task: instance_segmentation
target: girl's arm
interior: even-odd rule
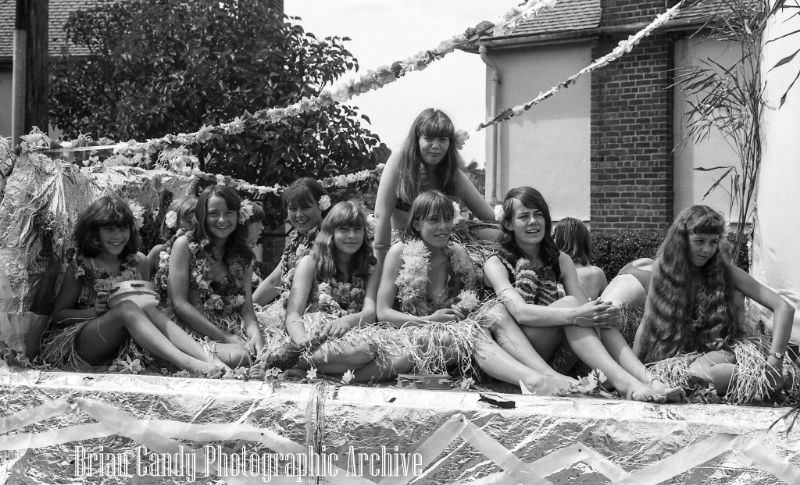
[[[467,176],[463,171],[459,169],[456,174],[455,180],[457,195],[477,218],[487,222],[496,222],[494,211]]]
[[[145,256],[143,253],[139,252],[136,254],[137,268],[137,272],[139,276],[142,280],[149,280],[152,273],[151,268],[151,262],[149,256]]]
[[[775,367],[781,360],[777,358],[775,354],[784,354],[791,334],[795,310],[793,306],[769,288],[760,283],[747,273],[729,262],[728,269],[734,287],[745,295],[767,308],[773,311],[771,352],[767,361]]]
[[[188,241],[184,235],[175,240],[169,261],[168,294],[177,317],[182,323],[215,340],[219,341],[234,342],[238,340],[236,336],[223,331],[217,327],[206,318],[202,314],[189,300],[190,256]]]
[[[258,325],[258,321],[253,307],[252,298],[252,289],[251,285],[246,283],[251,281],[253,267],[250,263],[244,274],[242,283],[245,293],[245,301],[240,311],[245,334],[248,338],[248,347],[253,350],[258,351],[265,345]]]
[[[282,263],[279,262],[273,270],[259,285],[253,294],[253,302],[260,305],[266,305],[275,299],[279,294],[279,286],[282,273]]]
[[[391,217],[394,211],[397,200],[396,189],[400,175],[399,171],[400,157],[398,150],[388,160],[381,176],[376,197],[374,214],[376,222],[374,241],[374,248],[378,260],[382,262],[391,243]]]
[[[164,248],[164,244],[156,244],[150,251],[147,255],[148,267],[148,275],[154,275],[158,267],[160,259],[160,253]],[[150,279],[149,277],[145,278],[146,279]]]
[[[575,266],[573,261],[566,253],[559,251],[559,264],[561,272],[561,281],[564,287],[566,294],[575,297],[581,304],[586,303],[587,299],[584,291],[580,284]]]
[[[325,326],[322,331],[322,335],[328,335],[335,338],[342,335],[355,326],[374,323],[376,318],[376,305],[375,300],[381,276],[381,262],[378,262],[372,269],[372,271],[367,282],[362,311],[341,317]]]
[[[59,322],[70,318],[81,319],[94,318],[97,314],[94,308],[78,309],[74,308],[77,302],[82,286],[80,281],[75,277],[73,268],[70,266],[66,271],[58,294],[56,298],[53,310],[52,317],[53,322]]]
[[[384,265],[381,275],[380,283],[378,287],[376,303],[376,311],[378,320],[395,324],[418,323],[424,323],[428,321],[448,321],[453,320],[461,316],[458,312],[452,309],[442,309],[431,315],[423,316],[417,316],[399,311],[393,308],[394,301],[397,294],[397,287],[395,281],[402,265],[402,252],[405,244],[400,243],[392,246],[389,251],[383,264]]]
[[[486,284],[492,286],[495,292],[504,304],[506,308],[518,324],[535,327],[563,326],[576,325],[586,327],[605,326],[609,323],[604,320],[600,324],[595,320],[594,316],[609,310],[610,306],[606,304],[586,303],[578,307],[569,308],[527,304],[510,282],[506,268],[497,256],[491,256],[484,265],[484,278]],[[578,283],[576,274],[573,281],[571,277],[567,278],[569,282],[565,284],[565,288],[568,293],[577,285],[579,293],[575,297],[580,301],[586,301]],[[562,265],[562,272],[566,269]]]
[[[301,259],[296,269],[291,288],[287,304],[285,323],[286,332],[290,336],[291,340],[297,344],[304,344],[308,338],[302,317],[305,311],[307,305],[313,282],[316,277],[316,258],[310,254]]]

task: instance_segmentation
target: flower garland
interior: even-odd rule
[[[130,254],[125,259],[120,262],[120,274],[117,276],[113,276],[104,268],[96,271],[91,265],[87,265],[86,258],[81,254],[76,251],[69,259],[69,265],[72,269],[75,277],[81,284],[81,288],[77,303],[79,307],[85,307],[92,306],[99,293],[110,291],[114,283],[125,281],[138,279],[138,263],[136,254]]]
[[[189,286],[191,290],[198,291],[203,312],[211,321],[216,323],[230,318],[233,313],[238,312],[245,301],[243,281],[245,269],[240,257],[227,262],[228,271],[223,281],[214,281],[212,277],[212,270],[210,262],[213,257],[206,249],[210,242],[205,238],[199,243],[192,241],[188,235],[189,241],[188,247],[191,254]]]
[[[631,35],[626,39],[619,42],[617,46],[609,53],[602,57],[597,59],[590,64],[571,76],[525,103],[508,108],[498,114],[488,121],[480,123],[476,130],[477,131],[519,115],[548,98],[552,96],[562,89],[574,83],[576,79],[583,75],[605,66],[628,53],[644,38],[676,16],[683,7],[685,0],[681,0],[675,5],[655,18],[651,23],[641,30]]]
[[[319,110],[336,102],[345,102],[357,95],[380,88],[399,79],[410,72],[425,70],[431,63],[455,51],[457,48],[471,45],[481,37],[491,32],[495,35],[506,35],[515,29],[521,22],[537,15],[543,9],[553,7],[557,0],[527,0],[524,5],[510,9],[493,22],[483,21],[459,34],[442,41],[435,48],[421,51],[405,59],[393,62],[340,81],[325,89],[317,96],[303,97],[298,101],[285,107],[261,109],[253,114],[246,114],[235,118],[231,121],[217,126],[203,125],[196,132],[172,134],[142,142],[132,141],[114,144],[114,153],[135,152],[152,154],[176,144],[189,145],[208,142],[216,137],[243,133],[248,121],[260,124],[274,124],[288,117],[295,117],[307,112]]]
[[[319,311],[337,318],[350,314],[361,312],[366,292],[366,284],[363,278],[359,277],[354,277],[352,283],[348,282],[342,282],[333,278],[329,279],[318,284],[317,293],[318,298],[317,305]]]
[[[301,234],[295,230],[290,233],[285,244],[285,248],[280,261],[280,267],[282,268],[281,283],[282,291],[289,291],[291,288],[293,277],[296,270],[296,266],[298,261],[311,252],[312,246],[318,232],[316,228],[305,234]]]
[[[449,263],[450,269],[444,293],[433,299],[427,298],[427,290],[430,279],[430,251],[422,240],[414,239],[404,243],[404,247],[401,257],[402,265],[395,280],[397,288],[397,299],[400,303],[400,310],[414,315],[427,316],[437,309],[454,306],[468,313],[478,307],[479,302],[474,289],[477,285],[477,277],[474,266],[467,256],[466,260],[459,256],[459,252],[455,251],[453,243],[449,243],[445,250]]]

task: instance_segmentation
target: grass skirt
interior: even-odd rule
[[[46,331],[42,338],[40,358],[45,364],[64,370],[82,372],[95,372],[106,368],[110,371],[129,373],[138,373],[142,371],[146,363],[152,361],[147,352],[143,351],[129,336],[111,358],[97,365],[93,365],[85,361],[78,353],[76,346],[76,340],[79,334],[93,319],[86,319],[78,321],[67,326],[53,329]]]
[[[765,370],[767,363],[766,357],[770,348],[769,338],[753,337],[738,341],[734,344],[733,351],[737,366],[736,377],[723,398],[725,401],[737,404],[766,401],[770,399],[769,387],[765,374]],[[658,379],[671,386],[680,386],[686,388],[693,388],[693,381],[689,374],[689,367],[702,354],[696,353],[689,353],[662,360],[648,365],[649,371]],[[784,385],[784,391],[791,397],[795,399],[800,398],[800,369],[791,359],[784,359],[783,369]]]

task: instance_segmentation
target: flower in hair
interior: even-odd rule
[[[239,225],[245,225],[249,219],[253,216],[254,212],[254,206],[253,202],[247,199],[244,199],[241,204],[239,211]]]
[[[498,204],[494,206],[494,212],[495,220],[498,222],[502,222],[505,216],[504,210],[502,204]]]
[[[457,150],[461,150],[464,146],[466,142],[470,137],[468,132],[464,130],[456,130],[454,138],[454,145]]]
[[[331,200],[330,196],[326,194],[322,196],[319,200],[318,205],[320,209],[320,210],[324,211],[330,208],[331,206]]]
[[[143,226],[144,222],[143,213],[144,215],[144,210],[142,206],[137,202],[128,200],[128,205],[133,215],[134,219],[134,228],[139,231]]]
[[[216,185],[226,185],[225,181],[225,177],[223,175],[217,174],[216,177]]]
[[[168,228],[173,229],[177,226],[178,216],[176,212],[172,210],[171,210],[166,214],[165,219],[165,223]]]

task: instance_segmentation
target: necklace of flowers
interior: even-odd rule
[[[212,253],[209,247],[210,243],[209,239],[204,239],[199,243],[193,242],[189,234],[189,250],[192,256],[190,276],[190,287],[199,293],[203,309],[217,317],[225,317],[238,310],[245,301],[243,281],[244,275],[244,266],[240,258],[236,257],[227,262],[227,273],[223,281],[214,281],[212,275]]]
[[[354,276],[351,282],[344,282],[332,277],[319,283],[317,290],[318,298],[317,305],[320,312],[332,315],[336,318],[361,311],[365,295],[365,283],[364,279],[358,276]]]
[[[318,229],[314,228],[306,233],[302,234],[295,230],[290,234],[280,261],[282,272],[281,280],[282,290],[286,291],[290,290],[293,277],[295,270],[296,262],[311,252],[312,244],[316,237]]]
[[[437,308],[456,307],[465,313],[471,312],[480,304],[475,290],[477,277],[471,261],[462,261],[451,242],[444,250],[449,262],[450,270],[444,294],[432,301],[427,297],[427,289],[430,278],[430,262],[431,252],[422,240],[414,239],[404,242],[403,252],[401,256],[402,264],[395,281],[397,288],[397,298],[400,302],[400,310],[406,313],[423,316],[431,314],[433,305]],[[448,297],[455,285],[459,283],[463,284],[463,289],[454,297]]]
[[[138,263],[135,254],[130,254],[120,262],[120,274],[117,276],[113,276],[104,268],[97,270],[90,266],[86,266],[84,262],[84,256],[76,251],[72,257],[70,263],[73,267],[74,274],[75,278],[81,281],[83,287],[91,287],[95,295],[100,291],[109,291],[112,281],[125,281],[137,278],[137,267]]]

